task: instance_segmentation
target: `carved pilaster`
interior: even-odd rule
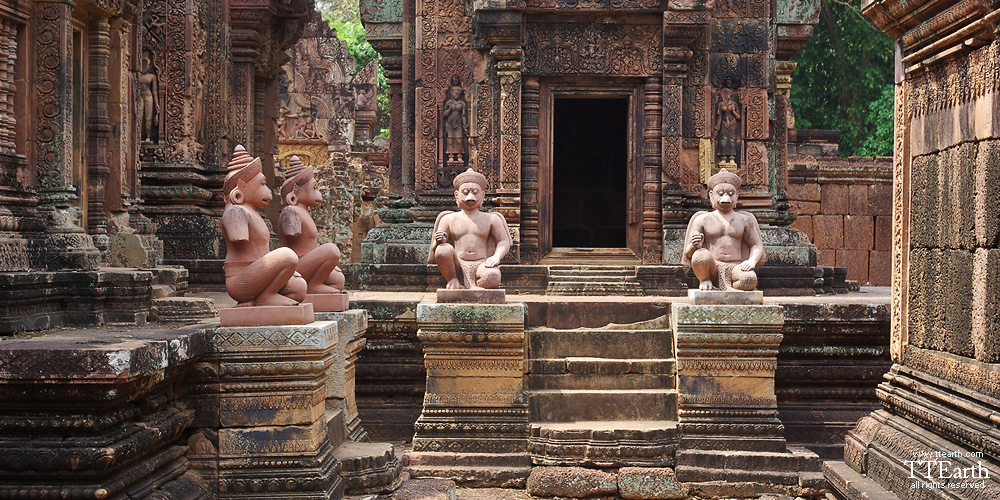
[[[662,224],[680,224],[684,222],[686,214],[681,208],[683,204],[683,196],[677,188],[682,182],[682,147],[683,85],[687,70],[687,64],[693,53],[690,49],[665,48],[663,56],[662,103],[661,139],[662,143],[661,155],[662,181],[665,190],[662,196],[663,209]]]
[[[99,17],[90,23],[89,29],[88,98],[87,123],[87,147],[86,151],[88,191],[87,232],[92,235],[107,235],[107,217],[104,204],[106,183],[110,172],[107,155],[110,126],[108,114],[108,101],[110,90],[108,71],[110,56],[110,25],[107,17]],[[107,250],[107,237],[94,239],[100,249]],[[100,243],[103,238],[104,244]]]
[[[14,104],[14,99],[16,88],[14,81],[14,66],[17,56],[17,27],[13,22],[0,18],[0,154],[15,154],[15,128],[16,124]]]
[[[35,67],[34,98],[35,126],[33,132],[32,160],[36,168],[37,190],[41,209],[48,215],[45,266],[50,269],[97,269],[101,256],[89,236],[77,225],[79,212],[70,207],[77,198],[73,184],[73,99],[72,64],[73,44],[71,18],[73,5],[67,2],[37,1],[34,6],[33,39],[35,50]]]
[[[39,198],[45,208],[66,209],[76,198],[72,184],[72,73],[72,29],[71,24],[72,4],[68,2],[51,2],[41,1],[35,3],[34,32],[36,75],[34,89],[36,122],[35,126],[33,156],[36,167]]]
[[[500,81],[500,151],[499,180],[497,192],[498,210],[505,216],[512,231],[516,246],[520,239],[521,163],[521,98],[523,51],[520,47],[494,47],[490,53],[496,60],[497,70]]]
[[[527,264],[535,264],[541,256],[539,254],[539,202],[538,198],[539,140],[539,109],[540,101],[538,76],[527,76],[524,80],[522,91],[522,167],[521,190],[521,229],[520,254],[521,262]]]
[[[643,126],[643,173],[642,258],[644,264],[659,264],[662,259],[661,194],[660,190],[662,142],[660,137],[662,105],[662,87],[660,78],[652,77],[647,79],[644,85]]]

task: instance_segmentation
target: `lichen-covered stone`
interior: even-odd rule
[[[578,467],[535,467],[527,479],[527,490],[529,494],[536,496],[582,498],[598,497],[606,495],[614,495],[618,489],[616,477],[612,474],[598,470]]]
[[[686,497],[686,491],[682,484],[677,481],[673,469],[667,468],[648,468],[626,467],[619,470],[618,479],[619,496],[624,499],[631,500],[669,500],[682,498]]]

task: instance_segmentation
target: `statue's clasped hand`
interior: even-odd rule
[[[694,232],[691,237],[691,245],[698,249],[702,248],[703,241],[704,237],[703,233],[699,232]]]
[[[442,243],[446,243],[448,238],[447,232],[443,231],[438,231],[434,233],[434,238],[436,242],[440,244]]]

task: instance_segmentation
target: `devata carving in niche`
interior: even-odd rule
[[[738,142],[740,138],[740,121],[742,117],[739,104],[731,88],[722,88],[716,93],[715,120],[716,154],[725,162],[735,166],[735,159],[738,155]]]
[[[466,158],[465,149],[466,138],[469,134],[469,120],[468,116],[469,105],[465,98],[465,91],[462,87],[462,83],[457,74],[451,78],[451,85],[448,89],[448,100],[445,101],[441,116],[444,120],[444,134],[445,138],[444,149],[445,163],[452,165],[457,164],[465,165]],[[443,185],[447,186],[450,182],[450,178],[448,182]]]
[[[150,54],[147,50],[143,55],[140,65],[140,74],[138,78],[140,97],[138,115],[141,125],[141,141],[147,143],[158,143],[158,127],[156,127],[155,117],[157,113],[158,77]]]

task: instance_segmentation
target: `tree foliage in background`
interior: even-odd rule
[[[794,59],[799,63],[793,75],[791,98],[797,128],[832,129],[841,131],[840,152],[842,156],[872,156],[892,154],[893,120],[893,40],[883,33],[850,2],[859,0],[822,0],[820,19],[813,37]]]
[[[348,51],[355,60],[355,72],[359,71],[372,61],[381,59],[380,55],[365,38],[365,31],[360,19],[358,0],[317,0],[316,8],[335,31],[339,39],[347,44]],[[389,91],[384,69],[379,63],[377,74],[377,108],[375,130],[377,135],[388,136],[389,128]]]

